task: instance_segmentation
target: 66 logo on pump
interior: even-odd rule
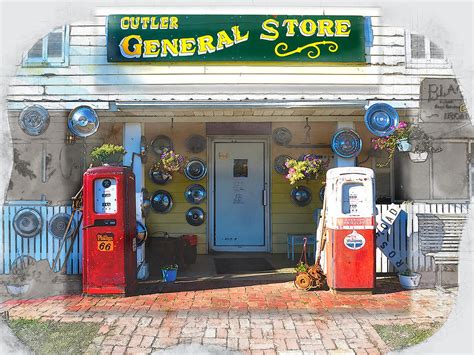
[[[349,249],[354,250],[358,250],[364,247],[366,241],[362,234],[357,233],[357,231],[353,230],[352,233],[351,233],[344,238],[344,245]]]
[[[113,245],[113,240],[114,236],[113,233],[98,233],[96,239],[97,237],[97,249],[98,251],[107,252],[113,251],[114,243]]]

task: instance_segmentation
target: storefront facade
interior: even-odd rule
[[[320,182],[303,183],[311,193],[311,201],[303,207],[295,203],[290,195],[293,188],[275,166],[277,158],[284,156],[297,158],[305,154],[315,154],[329,160],[331,166],[361,166],[375,169],[378,203],[388,203],[398,199],[411,199],[419,183],[403,174],[407,162],[382,168],[376,166],[384,157],[375,156],[370,148],[372,135],[364,124],[365,111],[375,103],[385,102],[396,109],[401,120],[415,123],[422,122],[422,81],[432,77],[453,80],[455,74],[436,46],[427,40],[433,58],[423,59],[412,43],[426,39],[385,23],[379,10],[359,8],[313,8],[308,14],[292,8],[273,16],[258,10],[235,9],[231,15],[217,9],[183,10],[164,16],[158,7],[138,14],[132,9],[99,10],[95,18],[70,24],[46,36],[27,53],[9,87],[8,104],[15,159],[7,200],[27,206],[30,201],[43,200],[54,206],[64,206],[80,187],[82,171],[90,164],[90,149],[103,143],[123,144],[127,152],[123,164],[132,165],[137,178],[138,200],[144,187],[151,195],[159,189],[171,194],[174,204],[167,214],[151,211],[144,220],[152,236],[165,232],[171,235],[198,234],[198,252],[227,251],[286,253],[288,233],[312,233],[315,225],[315,210],[322,207]],[[205,164],[208,173],[201,179],[193,180],[175,173],[170,183],[159,185],[152,181],[149,172],[157,158],[152,145],[159,135],[169,137],[175,151]],[[89,106],[95,110],[100,120],[98,132],[85,139],[76,139],[68,133],[67,122],[70,111],[79,106]],[[335,132],[343,127],[353,129],[361,137],[362,149],[357,158],[343,158],[333,153],[330,142]],[[49,126],[40,135],[31,136],[18,123],[23,110],[33,105],[41,105],[49,113]],[[201,184],[208,196],[199,206],[205,212],[205,222],[197,227],[186,222],[186,213],[194,206],[185,199],[185,191],[191,184]],[[469,201],[470,180],[458,176],[463,191],[455,196],[443,192],[424,196],[421,200],[442,200],[459,203]],[[470,166],[466,161],[470,147],[469,131],[453,138],[466,153],[463,168],[467,172]],[[145,140],[149,146],[146,162],[135,155]],[[190,143],[195,135],[205,138],[199,147]],[[49,215],[42,219],[47,233]],[[49,49],[59,43],[57,52]]]

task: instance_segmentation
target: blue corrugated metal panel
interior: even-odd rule
[[[64,206],[49,206],[39,203],[29,203],[29,201],[10,201],[6,206],[0,206],[0,274],[6,274],[10,273],[10,266],[15,259],[20,256],[32,256],[36,261],[47,259],[51,266],[60,245],[60,239],[54,237],[49,231],[49,223],[52,217],[58,213],[72,213],[72,208],[70,205]],[[16,233],[13,227],[13,220],[17,212],[26,207],[35,209],[40,215],[42,219],[42,228],[39,234],[30,238],[23,238]],[[79,228],[79,235],[76,239],[71,253],[67,261],[66,270],[66,274],[80,274],[82,271],[82,228]],[[59,271],[63,265],[66,251],[72,241],[68,241],[62,250],[56,271]],[[76,224],[79,222],[80,212],[75,215]]]

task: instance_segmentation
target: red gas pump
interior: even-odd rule
[[[328,170],[325,193],[327,200],[326,222],[328,237],[326,249],[327,283],[332,291],[359,291],[372,292],[375,286],[375,213],[376,209],[374,195],[375,191],[374,174],[371,169],[356,167],[347,167],[345,168],[336,168]]]
[[[126,294],[134,291],[136,286],[136,234],[135,177],[132,171],[126,167],[104,166],[87,169],[83,177],[83,294]]]

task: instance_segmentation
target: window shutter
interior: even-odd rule
[[[425,58],[426,55],[425,50],[425,41],[424,36],[415,34],[411,34],[410,36],[411,42],[411,49],[410,47],[411,53],[411,57],[415,59]]]
[[[48,35],[48,43],[47,54],[48,58],[62,58],[63,52],[63,33],[61,32],[53,32]]]
[[[34,46],[28,51],[28,58],[33,59],[42,59],[43,57],[43,39],[40,39],[40,40],[36,42]]]
[[[434,59],[442,59],[444,58],[444,54],[442,49],[434,43],[432,42],[430,42],[430,57]]]

